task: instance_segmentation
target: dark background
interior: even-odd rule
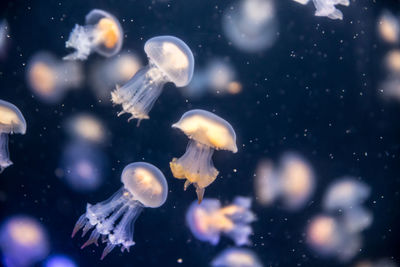
[[[185,225],[185,211],[196,196],[193,189],[183,193],[183,182],[172,178],[168,164],[172,157],[183,155],[187,142],[186,137],[169,127],[187,110],[197,108],[213,111],[231,123],[237,133],[239,153],[221,152],[214,153],[214,162],[221,175],[206,191],[206,197],[218,198],[226,204],[237,195],[253,196],[253,173],[258,160],[264,156],[276,160],[286,150],[298,151],[312,163],[318,178],[317,191],[308,207],[298,212],[290,213],[278,206],[266,208],[253,204],[259,220],[254,223],[253,248],[266,266],[337,266],[339,262],[320,258],[304,244],[304,231],[308,219],[321,211],[320,200],[328,184],[341,175],[353,175],[361,178],[372,187],[372,194],[366,205],[374,214],[374,224],[363,233],[364,241],[363,249],[350,264],[365,258],[393,257],[399,264],[400,242],[399,216],[400,156],[400,126],[399,121],[400,103],[384,100],[378,92],[379,84],[385,76],[381,58],[390,47],[379,40],[376,33],[376,20],[383,8],[389,8],[400,14],[400,1],[353,0],[350,7],[340,7],[344,14],[344,21],[335,21],[314,16],[314,5],[302,6],[290,0],[276,1],[280,29],[277,41],[270,50],[257,54],[244,54],[230,46],[221,29],[222,12],[232,1],[208,0],[172,0],[168,3],[124,0],[112,1],[11,1],[1,0],[0,17],[9,20],[11,40],[7,58],[0,63],[0,98],[9,101],[19,107],[26,119],[28,126],[27,135],[15,135],[10,138],[10,155],[14,164],[0,175],[0,220],[19,213],[31,215],[39,219],[49,232],[52,253],[64,253],[71,256],[81,266],[177,266],[177,259],[182,258],[184,266],[205,266],[223,249],[233,245],[226,237],[215,247],[195,239]],[[211,56],[228,56],[235,65],[244,88],[240,95],[219,97],[208,96],[196,101],[187,101],[173,85],[167,85],[150,114],[151,118],[136,128],[136,122],[126,123],[127,117],[116,117],[119,107],[99,106],[88,87],[70,92],[61,104],[50,106],[41,103],[32,95],[25,82],[25,67],[30,56],[39,50],[50,50],[60,57],[67,54],[64,44],[75,23],[82,24],[87,13],[95,7],[109,11],[119,19],[126,34],[123,46],[138,52],[145,59],[143,45],[147,39],[158,35],[169,34],[182,38],[193,51],[197,66],[202,66]],[[77,219],[85,210],[86,202],[95,203],[105,199],[120,187],[120,173],[125,165],[135,161],[147,161],[159,167],[166,175],[170,190],[167,202],[159,209],[146,209],[135,224],[135,244],[130,253],[121,253],[116,249],[102,261],[98,260],[103,249],[93,246],[80,251],[84,239],[69,237]],[[75,193],[53,174],[67,138],[61,123],[69,116],[82,111],[92,112],[104,120],[109,130],[110,139],[105,149],[111,161],[106,181],[100,189],[90,194]],[[91,55],[88,62],[99,56]]]

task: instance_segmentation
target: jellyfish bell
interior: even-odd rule
[[[98,244],[98,239],[101,235],[103,240],[107,244],[100,259],[102,259],[113,250],[115,246],[121,246],[121,251],[127,250],[136,243],[133,241],[134,223],[144,208],[156,208],[162,206],[166,200],[168,191],[166,179],[160,170],[153,165],[143,162],[138,162],[127,165],[124,169],[121,176],[123,187],[107,200],[93,205],[87,204],[86,212],[78,220],[73,230],[72,237],[83,227],[83,237],[91,228],[93,230],[88,240],[80,247],[83,248],[91,244]]]
[[[86,113],[80,113],[68,119],[65,124],[66,129],[69,135],[73,137],[74,139],[92,143],[97,144],[103,144],[106,140],[106,136],[107,130],[102,121],[98,118],[93,115]]]
[[[19,109],[13,104],[6,101],[0,99],[0,174],[6,168],[13,164],[9,157],[8,140],[8,135],[16,133],[24,135],[26,133],[26,129],[27,125],[24,117]]]
[[[343,13],[335,6],[340,5],[347,6],[351,5],[349,0],[313,0],[314,5],[316,9],[315,16],[320,16],[327,17],[334,20],[338,19],[341,20],[343,19]]]
[[[85,16],[85,26],[81,26],[76,24],[66,43],[66,48],[74,48],[76,51],[64,57],[64,60],[86,60],[89,55],[94,51],[105,57],[110,57],[117,54],[121,50],[123,39],[123,31],[119,22],[114,16],[107,12],[99,9],[94,9]]]
[[[213,93],[218,94],[225,94],[227,93],[232,94],[238,94],[241,90],[241,86],[236,80],[236,72],[232,65],[220,59],[215,59],[210,62],[206,68],[206,73],[208,82],[208,86]]]
[[[346,230],[346,232],[351,233],[357,233],[361,232],[367,228],[371,225],[373,220],[373,216],[371,212],[365,208],[361,206],[358,206],[351,209],[345,210],[344,212],[342,222],[343,220],[343,226]]]
[[[177,123],[171,126],[180,130],[188,136],[189,142],[185,154],[180,158],[173,158],[170,164],[171,171],[174,177],[180,179],[186,179],[184,186],[184,191],[191,183],[195,187],[199,203],[201,202],[204,194],[205,188],[215,180],[219,172],[214,166],[212,161],[212,157],[214,150],[226,150],[237,153],[236,139],[236,135],[231,125],[226,121],[220,117],[208,111],[196,109],[186,112]]]
[[[388,43],[395,44],[399,42],[400,36],[400,19],[395,17],[390,11],[386,10],[384,11],[383,11],[380,17],[379,17],[377,26],[378,32],[382,40]]]
[[[65,255],[59,254],[55,254],[57,255],[52,255],[44,262],[43,267],[77,267],[78,265],[69,257]]]
[[[268,160],[261,160],[258,164],[256,169],[256,173],[254,179],[254,188],[257,202],[264,206],[270,205],[277,199],[280,194],[281,190],[281,183],[279,182],[279,178],[272,162]]]
[[[193,55],[189,47],[181,40],[172,36],[160,36],[149,39],[145,44],[144,49],[149,59],[149,64],[136,73],[125,85],[115,90],[111,93],[113,104],[122,106],[122,110],[117,116],[130,112],[131,116],[128,121],[132,119],[139,119],[138,123],[143,119],[149,119],[148,113],[161,93],[165,83],[172,82],[178,87],[186,86],[192,79],[194,67],[194,60]]]
[[[249,249],[241,248],[230,248],[223,251],[212,260],[211,265],[213,267],[261,267],[263,266],[257,255]]]
[[[386,67],[389,71],[391,73],[394,75],[399,75],[400,77],[400,49],[393,49],[386,54],[385,59],[385,63]]]

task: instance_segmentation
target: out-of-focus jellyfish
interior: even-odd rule
[[[85,26],[83,26],[76,24],[66,43],[66,48],[74,48],[76,51],[64,57],[64,60],[86,60],[92,51],[94,51],[103,56],[110,57],[117,54],[121,49],[123,41],[123,31],[119,22],[114,16],[105,11],[98,9],[94,9],[87,14],[85,18]]]
[[[49,252],[49,243],[47,233],[43,227],[36,219],[23,215],[16,215],[6,220],[2,225],[0,229],[0,246],[3,255],[2,262],[6,267],[25,267],[32,266],[37,262],[45,258]]]
[[[142,63],[140,58],[136,54],[127,52],[123,52],[115,57],[109,58],[102,61],[98,61],[92,64],[89,77],[91,87],[94,91],[100,103],[106,103],[106,104],[111,102],[110,94],[112,90],[116,85],[120,85],[124,84],[134,76],[138,70],[142,67]]]
[[[390,75],[381,85],[381,91],[384,97],[388,98],[392,98],[398,101],[400,101],[400,75]]]
[[[248,249],[242,248],[230,248],[223,251],[212,260],[211,265],[213,267],[261,267],[263,266],[261,262],[255,253]]]
[[[232,65],[220,59],[215,59],[209,63],[206,68],[206,74],[208,78],[208,86],[213,93],[218,94],[227,94],[225,93],[233,94],[238,94],[241,90],[241,85],[236,79],[236,72]]]
[[[372,224],[373,218],[372,213],[365,208],[361,206],[357,206],[349,210],[344,211],[342,221],[343,221],[343,225],[346,230],[346,232],[351,233],[357,233],[361,232],[367,228]]]
[[[7,43],[8,33],[9,32],[8,28],[8,24],[6,20],[4,19],[0,21],[0,57],[1,57],[5,56],[7,47]]]
[[[378,28],[378,32],[380,36],[383,40],[384,41],[388,43],[395,44],[399,42],[400,36],[400,19],[392,14],[390,11],[386,10],[385,11],[384,10],[379,18],[377,26]]]
[[[27,82],[33,93],[42,101],[51,104],[61,101],[68,89],[75,88],[79,88],[82,84],[83,80],[81,63],[75,62],[65,62],[58,60],[55,56],[48,52],[38,52],[29,60],[26,75]]]
[[[93,143],[101,144],[105,142],[107,130],[102,121],[98,118],[93,115],[85,113],[81,113],[68,119],[65,126],[67,131],[74,139],[83,141],[87,141]]]
[[[178,122],[172,125],[173,128],[177,128],[187,135],[190,140],[187,146],[186,151],[182,157],[178,158],[173,158],[170,164],[170,168],[174,177],[180,179],[186,179],[184,186],[185,191],[190,184],[195,186],[199,204],[202,200],[204,195],[205,188],[215,180],[219,172],[214,166],[212,160],[214,149],[219,150],[227,150],[237,153],[236,139],[236,135],[231,125],[226,121],[220,117],[208,111],[196,109],[184,113]]]
[[[192,233],[197,239],[211,243],[213,245],[218,245],[222,233],[233,240],[237,246],[250,244],[249,235],[252,234],[252,229],[250,225],[255,219],[254,213],[250,211],[251,205],[251,199],[244,197],[236,197],[231,204],[223,207],[218,199],[206,199],[200,204],[193,202],[187,212],[186,217],[186,221]]]
[[[276,171],[272,162],[268,160],[263,160],[258,163],[255,174],[254,183],[254,188],[257,202],[262,205],[270,205],[276,200],[280,193],[280,184],[277,175]]]
[[[111,94],[113,103],[122,105],[122,110],[117,116],[130,112],[131,116],[128,121],[132,119],[138,119],[138,125],[142,119],[149,119],[148,113],[161,93],[165,83],[172,82],[178,87],[186,86],[192,79],[194,67],[194,60],[193,55],[189,47],[181,40],[172,36],[160,36],[149,39],[145,44],[144,49],[149,59],[148,65],[140,70],[123,86],[114,90]]]
[[[53,255],[48,258],[43,265],[43,267],[77,267],[78,265],[69,257],[65,255],[57,254],[58,255]]]
[[[345,177],[338,180],[331,185],[328,189],[324,197],[323,201],[323,205],[324,209],[328,211],[345,210],[361,205],[368,198],[370,194],[370,190],[369,186],[364,183],[359,181],[352,177]]]
[[[21,134],[25,134],[27,125],[24,117],[19,109],[14,105],[4,100],[0,100],[0,173],[6,168],[13,164],[9,157],[8,140],[8,135],[16,133]]]
[[[95,205],[87,204],[86,212],[78,220],[73,230],[72,237],[83,227],[83,237],[90,229],[94,228],[88,240],[80,247],[83,248],[93,243],[97,245],[98,239],[101,235],[103,242],[107,243],[101,257],[102,260],[116,246],[121,246],[121,251],[127,250],[136,243],[133,241],[134,223],[144,208],[157,208],[164,204],[166,200],[168,191],[168,186],[165,178],[163,174],[158,168],[151,164],[143,162],[138,162],[127,165],[124,169],[120,178],[124,186],[108,199]]]
[[[340,10],[335,7],[338,5],[349,6],[351,1],[347,0],[313,0],[313,3],[316,9],[315,16],[318,16],[327,17],[334,20],[337,19],[343,20],[343,14]],[[304,5],[308,4],[309,0],[292,0],[294,1]]]
[[[385,59],[385,63],[386,67],[391,74],[400,76],[400,49],[393,49],[386,54]]]
[[[223,18],[223,29],[225,34],[235,47],[245,52],[253,53],[262,51],[272,46],[275,42],[277,36],[278,24],[276,17],[274,4],[272,0],[242,0],[233,6],[230,6],[226,11]]]
[[[375,261],[367,260],[363,260],[358,262],[353,266],[356,267],[396,267],[398,266],[393,260],[384,258]]]
[[[96,147],[88,143],[81,142],[74,142],[67,145],[63,152],[61,159],[60,168],[56,170],[56,175],[63,180],[74,190],[80,192],[86,192],[95,190],[103,183],[104,175],[107,165],[107,159],[104,153]]]
[[[309,4],[307,3],[311,0],[292,0],[294,1],[303,5]]]

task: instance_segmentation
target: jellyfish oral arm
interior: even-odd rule
[[[11,160],[9,158],[8,139],[8,134],[6,133],[0,133],[0,173],[4,171],[3,170],[13,164]]]
[[[71,33],[67,42],[66,43],[66,48],[72,48],[76,49],[76,51],[68,55],[63,58],[65,60],[85,60],[90,54],[95,43],[96,30],[91,26],[83,26],[76,24],[75,27]]]

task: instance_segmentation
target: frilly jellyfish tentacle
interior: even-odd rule
[[[2,173],[4,169],[8,167],[13,164],[12,162],[9,158],[8,138],[8,134],[6,133],[1,133],[0,136],[0,173]]]
[[[249,241],[249,236],[250,236],[252,232],[252,228],[250,226],[241,224],[235,224],[235,227],[230,231],[226,233],[235,243],[238,246],[246,245],[250,245],[251,243],[250,239]]]
[[[66,43],[66,48],[72,48],[76,49],[76,51],[68,55],[63,58],[65,60],[84,60],[88,57],[91,52],[95,38],[96,32],[93,26],[83,26],[76,24],[75,27],[71,33],[67,42]]]

